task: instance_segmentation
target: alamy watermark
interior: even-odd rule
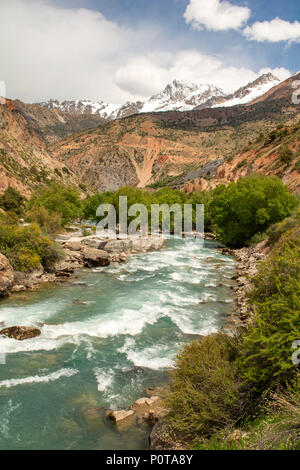
[[[6,104],[6,86],[4,81],[0,80],[0,105],[2,105]]]
[[[292,84],[292,88],[296,90],[292,93],[292,103],[295,105],[299,105],[300,103],[300,80],[294,80]]]
[[[188,234],[196,233],[200,242],[204,240],[204,204],[198,204],[194,206],[191,204],[175,204],[171,206],[167,204],[153,204],[149,207],[143,204],[134,204],[128,207],[128,201],[127,196],[120,196],[118,210],[111,204],[100,204],[96,213],[97,217],[101,219],[97,225],[97,235],[106,238],[115,239],[120,238],[125,239],[135,237],[147,239],[151,236],[167,236],[174,235],[180,238]]]

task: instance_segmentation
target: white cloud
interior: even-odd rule
[[[244,29],[243,33],[248,40],[263,42],[276,42],[283,41],[296,42],[300,42],[300,22],[296,21],[292,23],[288,21],[283,20],[278,17],[270,21],[256,22],[252,26],[248,26]]]
[[[258,77],[258,73],[247,67],[229,66],[217,57],[205,54],[195,49],[172,51],[162,49],[163,40],[158,28],[151,26],[132,29],[123,27],[114,22],[108,20],[99,12],[83,9],[57,7],[45,0],[0,0],[0,79],[6,83],[7,96],[29,102],[34,102],[53,98],[61,100],[80,99],[104,100],[114,103],[147,99],[151,95],[161,91],[171,80],[178,79],[198,83],[211,83],[222,88],[227,92],[233,91]],[[241,63],[247,63],[247,58],[241,54]],[[279,73],[285,74],[290,72],[280,68]]]
[[[130,97],[125,95],[111,79],[119,65],[133,53],[136,44],[141,42],[141,35],[137,32],[121,27],[115,23],[107,20],[101,13],[84,9],[65,9],[56,7],[45,1],[25,0],[0,0],[0,16],[1,20],[0,35],[0,78],[6,82],[8,95],[30,101],[49,98],[68,99],[79,97],[96,99],[100,97],[118,102]]]
[[[190,0],[185,12],[184,16],[186,23],[191,24],[194,29],[200,30],[205,27],[209,30],[219,31],[223,31],[231,29],[238,29],[244,26],[247,22],[251,14],[251,10],[247,7],[236,6],[227,1],[215,0]]]
[[[291,75],[287,69],[281,68],[273,69],[269,68],[262,69],[256,72],[246,67],[240,67],[226,66],[219,58],[201,53],[196,50],[186,50],[167,56],[159,55],[155,56],[153,55],[133,58],[116,73],[116,80],[119,86],[127,92],[134,90],[138,90],[147,97],[162,90],[165,85],[175,79],[193,82],[197,84],[204,83],[209,83],[224,89],[225,92],[230,93],[254,80],[264,73],[273,72],[281,81]]]

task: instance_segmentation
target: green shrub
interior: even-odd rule
[[[281,146],[279,152],[280,160],[283,164],[287,164],[291,163],[293,157],[293,153],[291,149],[287,146]]]
[[[166,403],[169,410],[168,419],[176,433],[185,438],[194,438],[198,435],[211,435],[217,430],[233,422],[241,414],[242,401],[240,395],[240,386],[237,377],[237,369],[233,362],[231,357],[234,352],[234,348],[228,337],[220,334],[195,341],[187,345],[178,356],[174,369],[171,374],[171,383],[166,399]]]
[[[243,334],[239,359],[241,373],[253,390],[260,394],[269,390],[280,384],[285,385],[293,380],[299,369],[292,361],[292,345],[294,341],[300,339],[300,262],[300,227],[296,227],[280,239],[269,259],[261,265],[258,275],[254,279],[254,287],[251,298],[256,307],[256,313],[253,322]]]
[[[37,224],[42,229],[43,233],[51,235],[57,234],[63,230],[62,225],[62,218],[60,214],[56,213],[51,214],[43,207],[33,206],[31,210],[28,210],[25,216],[25,220],[28,222]]]
[[[4,211],[16,214],[18,216],[22,216],[22,215],[24,211],[25,202],[25,198],[17,191],[11,187],[8,187],[2,196],[0,196],[0,206]]]
[[[38,268],[41,264],[46,268],[61,258],[61,253],[56,245],[47,237],[43,236],[40,228],[36,225],[32,225],[21,227],[14,225],[10,225],[0,224],[0,252],[7,256],[14,269],[19,271],[28,272]]]
[[[264,233],[271,224],[282,221],[286,217],[290,215],[292,211],[298,204],[296,197],[290,194],[286,186],[276,176],[253,176],[241,179],[236,183],[232,183],[227,187],[223,185],[216,188],[213,198],[210,204],[210,212],[220,240],[227,245],[235,247],[240,247],[244,245],[257,233]]]
[[[283,235],[293,228],[299,226],[300,222],[300,210],[298,210],[294,216],[287,218],[283,221],[279,223],[275,224],[268,228],[266,234],[268,238],[268,243],[271,247],[272,246],[279,241],[282,236]]]
[[[292,389],[286,390],[279,390],[269,396],[256,418],[245,423],[241,429],[237,429],[225,428],[207,440],[203,438],[197,441],[192,447],[196,450],[300,450],[300,399],[299,378],[298,381]]]
[[[42,265],[47,272],[51,272],[53,269],[56,263],[64,259],[65,256],[64,251],[60,245],[57,243],[53,242],[50,244],[45,246],[42,253],[40,254],[41,262]]]
[[[53,183],[49,186],[38,189],[31,197],[28,205],[28,209],[31,210],[35,207],[43,207],[51,214],[59,214],[61,217],[64,225],[81,217],[82,205],[78,191],[74,188],[56,184],[57,183]]]

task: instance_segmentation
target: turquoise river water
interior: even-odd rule
[[[163,251],[131,256],[125,264],[83,271],[67,283],[33,292],[17,294],[0,302],[0,326],[27,325],[39,326],[43,332],[40,337],[22,342],[0,337],[0,353],[6,351],[6,364],[0,364],[0,449],[148,449],[149,427],[145,424],[136,424],[125,430],[119,429],[105,418],[105,408],[126,408],[145,394],[146,388],[166,383],[176,354],[184,343],[202,335],[217,331],[234,308],[233,292],[230,288],[235,270],[235,260],[222,255],[216,249],[216,243],[207,241],[203,247],[194,239],[171,239]]]

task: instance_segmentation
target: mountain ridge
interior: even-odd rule
[[[50,100],[47,102],[37,103],[37,105],[50,109],[57,109],[65,113],[74,114],[95,114],[107,120],[113,120],[122,118],[141,113],[173,111],[190,111],[210,107],[229,106],[245,104],[262,95],[281,81],[271,73],[267,73],[262,75],[252,82],[247,84],[231,94],[226,94],[222,89],[210,84],[197,84],[175,79],[164,88],[161,92],[154,95],[144,102],[140,101],[134,102],[127,102],[123,105],[115,104],[111,104],[103,101],[95,102],[88,100],[79,100],[58,102],[58,100]]]

